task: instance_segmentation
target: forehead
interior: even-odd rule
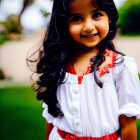
[[[87,12],[85,11],[90,10],[98,9],[94,7],[92,1],[93,0],[73,0],[69,5],[69,12],[72,13],[79,13],[83,11]]]

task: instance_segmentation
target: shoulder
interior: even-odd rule
[[[105,50],[104,58],[105,56],[105,61],[101,64],[97,70],[99,71],[100,75],[101,76],[102,76],[106,73],[110,73],[110,68],[113,68],[115,63],[114,63],[117,57],[117,53],[112,51],[108,49]]]
[[[121,71],[124,71],[122,70],[127,69],[131,71],[131,70],[133,71],[137,71],[137,68],[136,63],[134,59],[135,58],[133,58],[129,56],[125,56],[116,52],[112,51],[108,49],[106,49],[105,53],[104,57],[105,55],[105,61],[99,66],[98,70],[101,78],[101,76],[102,76],[106,73],[110,73],[111,68],[113,70],[115,74],[121,73]]]
[[[118,55],[116,59],[115,64],[115,65],[113,69],[113,76],[115,81],[119,81],[123,79],[125,79],[126,82],[129,83],[127,82],[132,82],[132,79],[136,79],[133,81],[137,80],[135,81],[139,81],[138,75],[138,71],[136,63],[134,59],[135,58],[133,58],[129,56],[123,56],[119,54]]]
[[[128,56],[124,55],[124,56],[120,54],[117,54],[116,60],[114,61],[118,62],[122,61],[124,63],[129,64],[127,65],[132,64],[136,64],[136,63],[133,57]]]
[[[122,56],[121,54],[117,54],[117,56],[115,62],[115,66],[114,67],[115,69],[120,71],[126,69],[132,71],[137,71],[137,65],[134,59],[135,58],[133,58],[129,56]]]

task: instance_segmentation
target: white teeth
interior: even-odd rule
[[[83,35],[83,37],[92,37],[96,35],[97,34],[92,34],[94,35]]]
[[[89,35],[91,36],[86,36],[89,37],[93,37],[95,35]]]

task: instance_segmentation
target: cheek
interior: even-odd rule
[[[101,22],[98,27],[99,30],[101,34],[107,35],[109,31],[109,21],[107,20],[102,22]]]
[[[75,26],[71,25],[69,25],[69,31],[71,35],[72,36],[76,37],[76,36],[80,35],[81,27],[80,26],[76,26],[75,24]]]

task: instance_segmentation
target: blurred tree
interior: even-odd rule
[[[23,14],[26,8],[28,7],[35,2],[35,0],[23,0],[23,6],[20,13],[19,13],[19,24],[21,26],[21,30],[22,30],[22,25],[21,25],[21,16],[22,16],[22,14]],[[21,31],[22,32],[22,31]]]
[[[140,10],[140,0],[127,0],[124,4],[119,10],[119,14],[120,16],[118,21],[118,25],[120,28],[121,33],[124,34],[140,34],[140,12],[139,14]]]
[[[2,22],[0,22],[0,23],[5,29],[7,34],[12,33],[10,32],[15,33],[22,33],[22,30],[21,17],[25,10],[37,0],[22,0],[23,4],[21,5],[23,5],[21,10],[19,14],[17,15],[12,14],[7,17],[6,21]],[[49,13],[45,10],[42,9],[40,12],[42,13],[45,18],[49,15],[51,14]],[[0,4],[2,1],[4,0],[0,0]]]
[[[21,26],[18,21],[19,16],[14,14],[9,15],[6,19],[6,21],[4,21],[0,22],[1,24],[1,26],[2,24],[5,29],[5,32],[9,34],[10,33],[19,33],[17,34],[21,33]]]
[[[34,3],[36,1],[34,0],[23,0],[23,6],[19,15],[19,18],[21,18],[21,16],[27,7]]]
[[[5,78],[3,70],[0,68],[0,80]]]
[[[0,22],[0,24],[1,24],[6,28],[6,32],[8,33],[12,33],[10,32],[15,33],[22,33],[22,32],[21,17],[26,8],[35,2],[35,0],[23,0],[23,6],[19,14],[20,15],[14,15],[12,14],[8,16],[5,22]],[[2,1],[4,0],[0,0],[0,4]]]
[[[50,13],[43,9],[42,8],[40,12],[43,14],[43,15],[45,18],[49,16],[51,13]]]

